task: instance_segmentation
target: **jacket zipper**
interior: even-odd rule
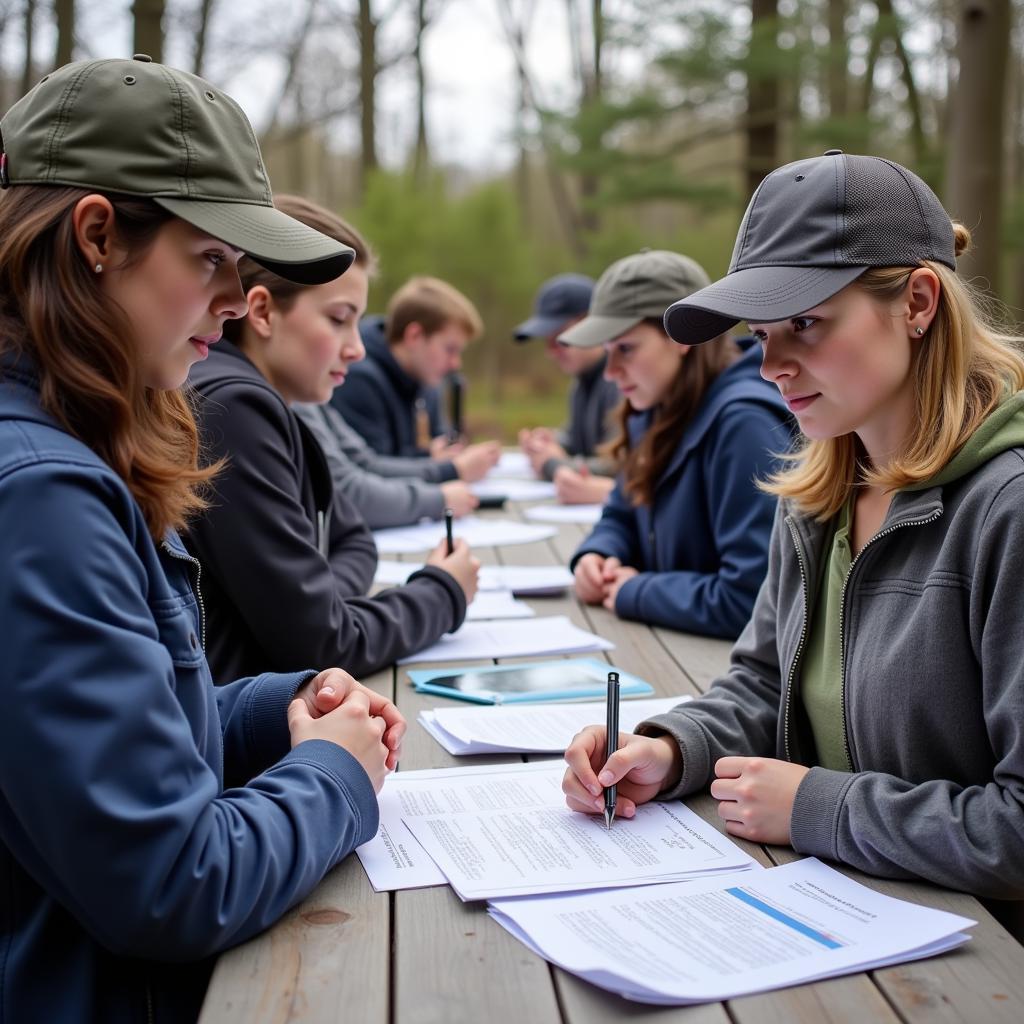
[[[803,623],[796,651],[790,667],[787,682],[785,701],[783,710],[784,740],[784,750],[787,761],[792,761],[790,749],[790,709],[794,678],[806,638],[809,616],[809,591],[804,558],[801,546],[793,522],[792,516],[787,516],[785,521],[790,531],[797,555],[803,589],[804,607]]]
[[[840,698],[843,727],[843,742],[847,763],[851,771],[855,770],[849,745],[847,717],[845,659],[845,635],[844,631],[845,613],[845,606],[848,584],[856,567],[869,547],[882,538],[905,527],[926,525],[934,521],[942,515],[942,509],[937,509],[927,517],[895,523],[871,537],[852,561],[844,580],[841,591],[839,629],[840,649]]]
[[[195,582],[193,587],[197,602],[200,618],[200,647],[205,651],[206,643],[206,619],[205,608],[201,592],[201,563],[195,558],[187,554],[179,554],[163,541],[162,546],[169,556],[177,560],[187,562],[195,567]]]

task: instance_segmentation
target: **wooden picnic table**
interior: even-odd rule
[[[585,983],[536,956],[487,916],[484,902],[462,903],[449,887],[375,894],[355,854],[336,867],[309,897],[264,934],[222,955],[214,971],[199,1024],[462,1024],[594,1024],[631,1019],[653,1024],[767,1024],[771,1022],[866,1022],[1024,1021],[1024,949],[974,897],[926,884],[880,880],[843,868],[860,882],[891,895],[960,914],[978,921],[965,947],[930,959],[724,1002],[672,1008],[635,1004]],[[617,644],[604,657],[613,665],[650,681],[659,696],[702,692],[727,664],[729,643],[620,620],[604,609],[582,606],[570,591],[561,597],[530,600],[539,615],[561,614]],[[516,755],[452,757],[416,723],[419,711],[452,701],[414,692],[404,666],[383,671],[363,681],[393,699],[410,724],[399,770],[526,760]],[[552,540],[477,552],[485,564],[565,565],[587,528],[561,524]],[[798,858],[791,849],[759,846],[737,841],[767,867]],[[714,801],[707,795],[687,800],[689,807],[720,828]],[[493,516],[520,514],[518,505]]]

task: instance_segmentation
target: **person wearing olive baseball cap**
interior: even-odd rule
[[[265,928],[307,894],[331,867],[377,831],[376,793],[397,757],[405,724],[395,707],[339,670],[254,674],[215,693],[204,651],[208,623],[198,585],[198,563],[186,552],[177,532],[205,509],[219,466],[199,468],[196,420],[180,389],[190,369],[218,341],[225,322],[247,312],[236,266],[243,252],[278,274],[309,284],[331,280],[349,265],[352,249],[277,212],[252,130],[235,102],[199,78],[138,58],[74,63],[47,76],[0,119],[0,619],[5,630],[0,682],[5,701],[0,750],[0,885],[17,895],[17,913],[7,915],[0,975],[4,1019],[42,1021],[195,1020],[214,955]]]
[[[669,299],[707,284],[709,278],[699,264],[679,253],[647,250],[614,262],[596,282],[588,316],[562,334],[565,344],[602,348],[608,356],[604,376],[617,385],[624,399],[618,437],[609,449],[620,474],[596,527],[571,560],[579,597],[588,603],[601,604],[623,617],[708,635],[735,637],[746,621],[767,566],[767,547],[775,501],[755,488],[754,480],[769,470],[776,453],[789,447],[789,421],[779,395],[759,377],[760,348],[747,340],[739,344],[724,336],[703,347],[680,347],[665,334],[661,317]]]
[[[832,152],[773,170],[755,192],[740,228],[730,273],[721,281],[681,298],[667,310],[667,329],[689,352],[739,319],[747,319],[764,349],[761,374],[778,388],[799,424],[804,440],[763,487],[781,501],[770,544],[770,568],[750,620],[732,652],[730,670],[702,698],[641,724],[616,773],[644,765],[646,789],[669,800],[710,787],[729,832],[753,842],[791,844],[798,854],[822,857],[879,876],[916,878],[1004,902],[1004,913],[1020,922],[1024,887],[1022,792],[1024,676],[1018,635],[1024,616],[1024,366],[1020,339],[991,323],[954,265],[971,240],[920,178],[889,159]],[[571,801],[582,801],[589,773],[564,785]],[[582,744],[566,759],[582,766],[588,750]],[[587,740],[597,748],[605,739],[597,730]]]

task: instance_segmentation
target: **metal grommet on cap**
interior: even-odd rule
[[[830,156],[843,155],[843,150],[839,149],[830,149],[824,152],[824,156]]]
[[[150,55],[142,53],[135,53],[132,59],[138,61],[147,63],[151,63],[153,59]]]
[[[131,75],[125,75],[123,78],[123,83],[130,86],[135,84],[137,80],[135,76]]]
[[[211,102],[215,102],[216,98],[215,94],[210,90],[206,90],[204,93],[205,98]]]

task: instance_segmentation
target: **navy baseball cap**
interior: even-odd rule
[[[542,285],[535,298],[533,315],[514,329],[513,338],[520,343],[536,337],[547,337],[560,332],[570,320],[580,317],[588,312],[594,285],[593,280],[585,275],[566,273],[551,278]]]
[[[729,270],[724,278],[673,303],[664,314],[665,331],[678,343],[697,344],[717,338],[739,322],[769,323],[793,318],[825,301],[873,267],[914,267],[926,259],[956,269],[952,221],[929,186],[920,177],[895,162],[872,156],[846,155],[840,150],[828,150],[823,156],[790,163],[771,172],[756,189],[740,225]]]

